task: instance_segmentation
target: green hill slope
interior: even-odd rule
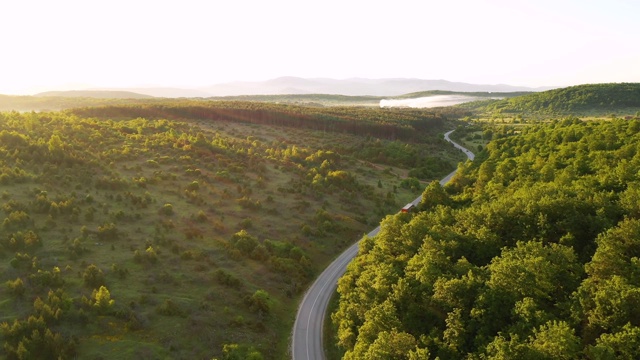
[[[612,83],[610,84],[591,84],[575,86],[535,93],[492,102],[487,105],[480,104],[479,110],[489,112],[516,113],[541,113],[545,114],[560,113],[568,114],[575,113],[598,112],[602,113],[614,111],[632,111],[640,109],[640,83]]]

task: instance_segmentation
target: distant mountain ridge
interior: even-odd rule
[[[146,99],[154,97],[147,94],[143,94],[130,91],[114,90],[70,90],[68,91],[50,91],[39,93],[33,96],[40,97],[83,97],[87,98],[116,99]]]
[[[411,78],[390,78],[376,79],[356,78],[346,79],[316,78],[305,78],[286,76],[263,81],[241,81],[215,84],[207,87],[191,88],[152,87],[108,88],[97,87],[68,91],[51,91],[37,94],[36,96],[93,97],[112,98],[140,98],[142,94],[153,97],[176,98],[199,98],[252,95],[296,95],[319,94],[354,96],[382,96],[386,97],[397,96],[412,93],[437,90],[459,92],[536,92],[550,89],[554,87],[536,88],[498,84],[474,84],[441,80],[427,80]]]
[[[49,91],[36,94],[33,96],[49,96],[72,97],[105,98],[136,99],[152,98],[156,97],[163,98],[187,98],[210,97],[209,93],[199,90],[193,89],[162,87],[142,87],[140,88],[94,88],[78,90]]]
[[[234,82],[215,85],[199,89],[215,96],[257,95],[306,94],[327,94],[361,96],[396,96],[409,93],[436,90],[467,92],[526,92],[547,90],[552,87],[534,88],[501,84],[488,85],[463,83],[444,80],[428,80],[408,78],[396,78],[376,79],[354,78],[341,80],[325,78],[315,78],[311,79],[295,77],[280,77],[274,79],[258,82]]]

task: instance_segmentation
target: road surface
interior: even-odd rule
[[[466,155],[469,160],[473,161],[475,157],[475,156],[472,152],[455,142],[451,140],[449,136],[455,130],[452,130],[444,134],[444,139],[452,144],[456,148],[462,151]],[[453,171],[453,172],[448,175],[440,181],[440,184],[443,185],[450,181],[454,174],[455,174],[456,170]]]
[[[325,269],[307,291],[299,306],[292,334],[292,340],[291,351],[293,360],[325,360],[323,344],[323,325],[329,301],[336,289],[338,280],[345,272],[348,264],[358,254],[358,243],[356,242],[345,251]],[[475,156],[472,152],[451,140],[449,136],[454,130],[444,133],[444,138],[466,154],[469,160],[473,160]],[[455,170],[439,182],[444,185],[455,174]],[[379,226],[366,235],[372,238],[379,233]],[[411,202],[415,205],[420,203],[421,195]]]

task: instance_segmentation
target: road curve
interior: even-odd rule
[[[459,144],[450,139],[449,135],[454,132],[454,130],[450,130],[452,131],[449,131],[444,134],[444,138],[447,142],[451,143],[454,147],[462,151],[466,155],[469,160],[473,161],[475,157],[475,155],[469,150],[465,148]],[[457,170],[454,170],[454,171],[441,180],[440,179],[440,184],[443,185],[450,181],[453,176]]]
[[[358,254],[358,242],[356,242],[335,259],[319,276],[307,291],[299,306],[292,334],[291,351],[293,360],[325,360],[323,341],[323,326],[328,304],[337,287],[338,280],[345,272],[348,264]],[[449,136],[454,130],[444,133],[444,138],[466,154],[469,160],[473,160],[475,156],[472,152],[451,140]],[[368,238],[376,236],[380,230],[379,226],[367,234]],[[455,173],[455,170],[440,181],[443,186]],[[421,195],[411,202],[415,205],[420,203]]]

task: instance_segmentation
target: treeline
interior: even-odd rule
[[[445,120],[450,116],[457,119],[459,110],[452,110],[452,114],[418,109],[387,109],[356,107],[333,107],[325,108],[254,102],[230,101],[187,101],[155,104],[120,105],[75,109],[69,113],[84,117],[116,118],[179,119],[223,121],[232,121],[256,124],[281,126],[330,132],[346,133],[361,136],[369,136],[387,140],[422,141],[425,134],[434,134],[441,130]]]
[[[388,97],[388,99],[408,99],[421,97],[425,97],[437,95],[463,95],[473,97],[498,98],[508,98],[530,94],[533,93],[524,91],[520,92],[473,92],[455,91],[433,90],[425,91],[415,92],[397,96],[392,97]]]
[[[360,244],[360,252],[338,284],[340,299],[338,310],[331,316],[337,331],[337,341],[347,359],[636,359],[640,357],[640,168],[640,121],[582,122],[576,118],[550,124],[493,131],[493,140],[474,162],[462,165],[453,180],[443,188],[434,181],[424,192],[420,213],[392,215],[383,221],[381,231],[375,238],[364,238]]]
[[[480,110],[487,112],[518,113],[544,113],[548,114],[559,113],[569,114],[590,111],[607,112],[625,110],[639,111],[640,107],[640,83],[611,83],[607,84],[588,84],[557,89],[510,98],[492,102],[488,104],[480,103]]]

